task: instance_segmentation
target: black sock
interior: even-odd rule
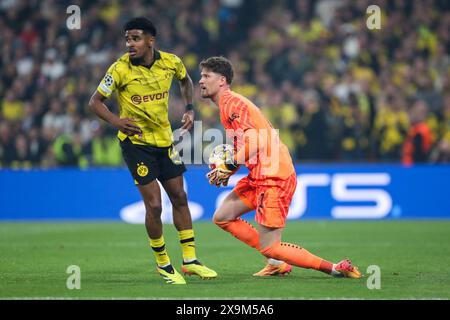
[[[171,264],[168,265],[164,267],[159,266],[157,266],[161,269],[169,273],[173,274],[174,272],[174,270]]]
[[[187,262],[183,262],[183,265],[194,264],[198,265],[202,265],[198,260],[194,260],[194,261]]]

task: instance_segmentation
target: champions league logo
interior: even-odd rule
[[[113,78],[110,74],[106,74],[104,78],[104,82],[106,86],[110,87],[114,83],[114,79]]]

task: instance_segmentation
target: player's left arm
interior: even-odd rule
[[[185,103],[186,107],[185,113],[183,114],[182,121],[181,134],[183,134],[192,128],[194,120],[193,100],[194,88],[193,82],[186,69],[181,59],[177,55],[172,55],[172,61],[174,65],[175,69],[175,76],[179,81],[180,89],[182,97]]]
[[[186,71],[186,76],[181,80],[179,81],[181,93],[186,106],[186,110],[182,117],[182,121],[183,125],[180,129],[187,131],[191,129],[193,125],[194,118],[193,101],[193,95],[194,87],[193,82],[188,73]]]
[[[233,155],[232,161],[223,163],[216,166],[216,168],[209,172],[207,176],[211,184],[218,186],[222,185],[226,186],[231,175],[237,172],[241,164],[247,163],[245,162],[258,154],[258,140],[259,138],[251,121],[248,111],[243,102],[235,100],[229,103],[234,107],[227,109],[228,113],[227,118],[232,119],[231,126],[234,131],[234,136],[238,141],[238,145],[242,145],[242,147],[238,147],[239,150]]]

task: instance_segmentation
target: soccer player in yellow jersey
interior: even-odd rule
[[[128,52],[111,65],[96,91],[90,99],[89,105],[98,116],[118,129],[118,135],[124,159],[142,196],[146,210],[145,225],[157,264],[157,271],[169,284],[186,284],[185,280],[171,264],[165,245],[161,215],[161,191],[156,179],[160,181],[167,193],[173,206],[173,220],[178,232],[183,254],[182,272],[189,275],[194,274],[204,278],[215,278],[217,273],[200,263],[196,257],[194,236],[191,217],[183,184],[183,174],[186,170],[184,165],[173,148],[172,132],[168,117],[169,90],[174,76],[179,80],[182,95],[187,107],[182,119],[182,130],[188,130],[192,127],[194,116],[193,105],[193,84],[181,60],[176,55],[156,50],[155,46],[156,29],[150,20],[141,17],[129,20],[124,26],[126,45]],[[115,91],[120,107],[120,116],[109,111],[104,101]]]

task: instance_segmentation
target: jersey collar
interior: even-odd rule
[[[226,89],[220,97],[219,100],[219,105],[228,98],[231,93],[231,89],[229,88],[227,89]]]
[[[131,60],[130,58],[130,61],[131,65],[138,67],[141,66],[145,67],[149,69],[153,66],[156,61],[157,60],[161,59],[161,55],[159,51],[154,49],[153,50],[154,59],[153,62],[149,65],[148,66],[142,65],[134,65]]]

